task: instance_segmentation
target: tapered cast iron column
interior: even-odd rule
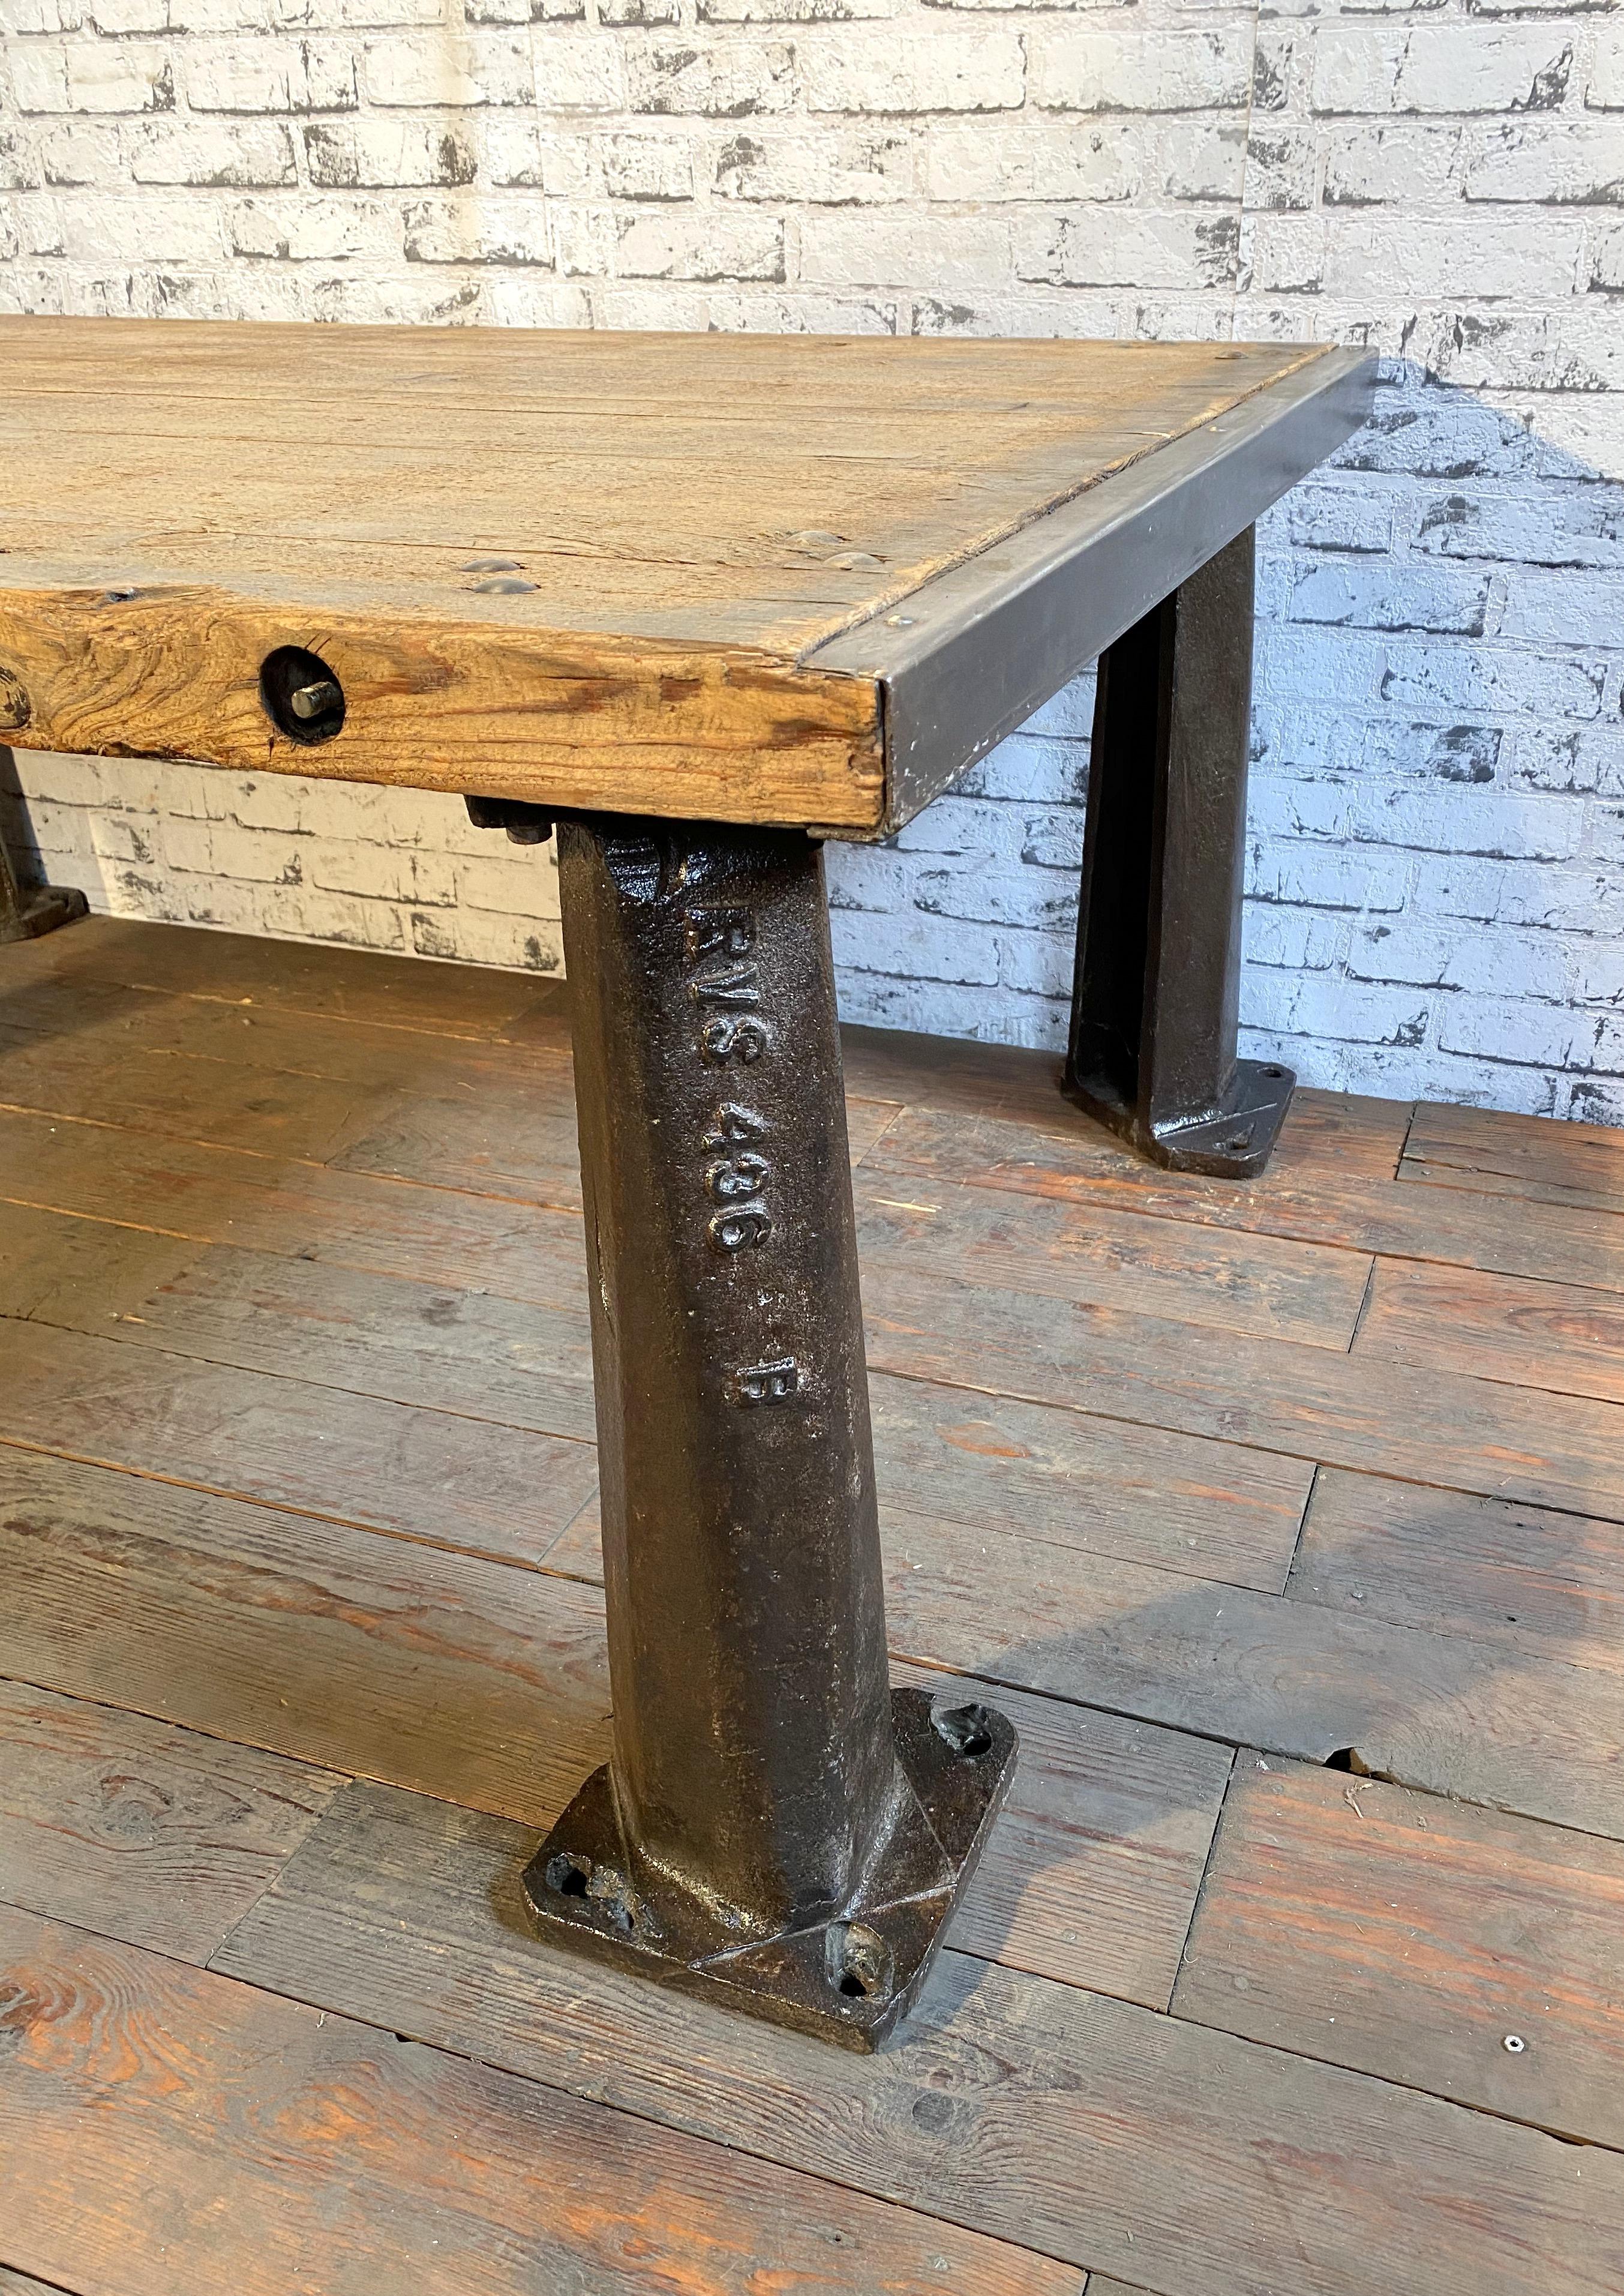
[[[559,870],[573,1019],[602,1480],[601,1510],[615,1728],[613,1761],[588,1783],[526,1870],[526,1891],[544,1931],[769,2016],[870,2046],[906,2008],[1002,1793],[1015,1745],[1009,1725],[978,1704],[937,1710],[922,1693],[890,1691],[844,1101],[820,849],[800,832],[581,818],[559,822]]]
[[[1253,644],[1254,547],[1249,528],[1101,656],[1093,734],[1066,1091],[1155,1160],[1177,1168],[1244,1177],[1262,1169],[1279,1130],[1295,1079],[1282,1066],[1237,1060],[1236,1043]]]

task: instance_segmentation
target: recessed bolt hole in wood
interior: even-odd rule
[[[331,667],[317,655],[302,648],[282,647],[267,655],[261,668],[260,686],[263,706],[277,727],[288,739],[309,746],[330,740],[343,728],[347,707],[341,685]]]

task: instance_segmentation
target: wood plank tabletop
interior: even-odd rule
[[[0,730],[37,749],[157,755],[635,813],[789,824],[872,834],[930,792],[887,755],[883,695],[889,657],[908,654],[932,587],[970,566],[995,596],[1029,578],[1033,538],[1082,497],[1182,447],[1182,479],[1232,448],[1236,418],[1249,440],[1347,377],[1358,360],[1313,345],[921,340],[0,318]],[[319,656],[343,685],[344,723],[319,742],[277,728],[261,699],[262,663],[282,646]],[[1324,438],[1228,484],[1225,533],[1189,542],[1198,555],[1227,540],[1326,448]],[[819,651],[857,630],[879,636],[877,655],[820,662]],[[970,604],[953,592],[941,609],[944,644]],[[1032,672],[1050,691],[1089,654]],[[967,725],[962,765],[988,730]]]

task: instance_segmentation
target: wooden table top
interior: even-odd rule
[[[995,739],[975,701],[909,776],[888,750],[885,686],[908,660],[952,661],[963,623],[1022,586],[1071,529],[1163,465],[1187,487],[1231,450],[1319,407],[1319,430],[1270,466],[1275,494],[1354,426],[1351,356],[1299,345],[943,340],[0,319],[0,737],[30,748],[154,755],[629,812],[803,824],[860,837],[891,827]],[[319,745],[279,733],[260,699],[261,662],[282,645],[317,653],[343,685],[344,726]],[[1074,660],[1021,672],[1052,690],[1105,641],[1081,630]],[[1241,486],[1228,504],[1228,539],[1261,509]]]

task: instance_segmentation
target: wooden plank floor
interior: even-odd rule
[[[872,2061],[665,1997],[532,1943],[516,1898],[520,1864],[608,1740],[592,1423],[566,1008],[556,983],[94,920],[0,955],[0,2279],[17,2296],[1619,2296],[1624,2252],[1624,1134],[1302,1093],[1269,1175],[1251,1187],[1169,1176],[1132,1160],[1060,1101],[1043,1057],[853,1030],[847,1069],[894,1656],[899,1679],[974,1678],[1016,1718],[1024,1750],[1012,1796],[917,2015]]]

